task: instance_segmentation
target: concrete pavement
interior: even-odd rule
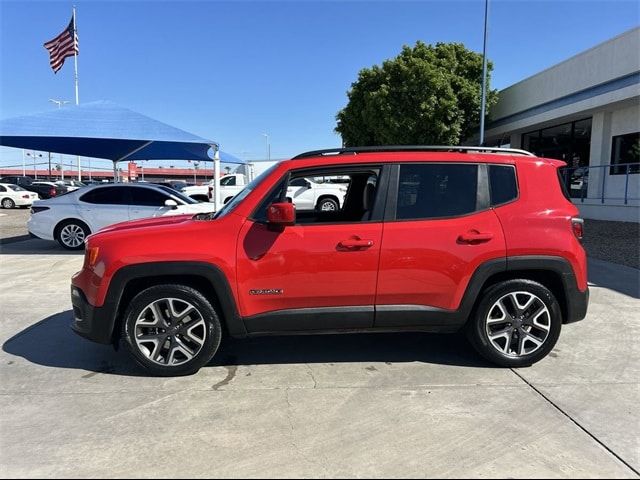
[[[81,266],[82,256],[60,251],[54,244],[33,240],[0,246],[0,343],[0,474],[4,477],[123,477],[338,477],[542,477],[637,478],[640,467],[640,416],[638,412],[640,365],[638,313],[640,305],[639,271],[599,261],[590,262],[591,304],[587,320],[564,328],[557,347],[550,357],[531,368],[516,370],[493,368],[478,357],[462,337],[414,334],[263,338],[228,343],[213,364],[192,377],[166,379],[145,377],[124,353],[87,342],[70,332],[69,276]]]

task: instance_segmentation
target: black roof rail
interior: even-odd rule
[[[464,146],[406,146],[403,145],[399,146],[376,146],[354,147],[336,148],[310,151],[294,156],[293,160],[319,156],[340,155],[355,155],[359,153],[394,152],[447,152],[470,153],[499,153],[530,156],[536,156],[532,153],[521,149],[516,149],[496,147]]]

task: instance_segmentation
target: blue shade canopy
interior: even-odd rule
[[[101,101],[83,104],[79,106],[69,106],[37,114],[0,120],[0,145],[4,146],[73,155],[109,159],[113,161],[158,160],[198,160],[211,161],[213,157],[212,145],[219,145],[214,141],[204,139],[141,114],[106,101]],[[245,163],[232,155],[220,152],[221,161],[227,163]]]

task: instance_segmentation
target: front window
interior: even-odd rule
[[[234,176],[227,176],[229,177],[225,177],[221,178],[220,183],[221,186],[235,186],[236,184],[236,177]]]
[[[246,186],[217,212],[213,218],[219,218],[234,210],[238,204],[239,204],[260,184],[278,167],[278,164],[274,164],[262,173]]]

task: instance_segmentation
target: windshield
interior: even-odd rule
[[[186,204],[194,204],[199,203],[199,202],[171,188],[162,185],[158,187],[163,190],[166,193],[180,200]]]
[[[245,198],[277,168],[279,164],[275,164],[263,172],[246,186],[215,214],[212,218],[220,218],[233,210]]]

